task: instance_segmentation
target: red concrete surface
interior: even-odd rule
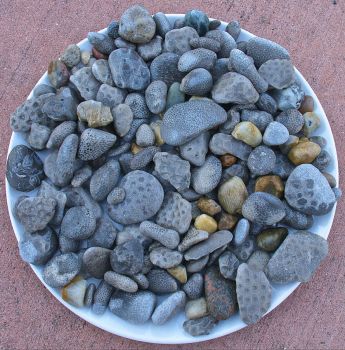
[[[311,282],[302,286],[280,306],[257,324],[236,333],[206,343],[181,346],[166,346],[145,344],[114,336],[92,326],[77,317],[64,307],[43,287],[30,268],[20,260],[15,237],[10,222],[6,205],[4,179],[6,154],[11,132],[8,121],[9,115],[26,97],[46,68],[49,61],[57,57],[68,44],[78,42],[90,31],[95,31],[107,26],[111,19],[116,18],[135,1],[87,0],[0,0],[0,137],[1,195],[0,214],[2,231],[0,235],[0,302],[0,349],[7,349],[158,349],[294,349],[345,349],[345,266],[344,262],[345,236],[343,229],[344,201],[339,203],[330,238],[330,254],[316,274]],[[344,179],[343,169],[345,161],[344,122],[345,80],[345,6],[343,0],[253,0],[193,1],[141,1],[151,12],[182,13],[193,8],[203,9],[212,17],[227,21],[238,18],[244,28],[258,35],[278,41],[289,50],[297,67],[308,80],[319,97],[331,124],[337,144],[341,183]]]

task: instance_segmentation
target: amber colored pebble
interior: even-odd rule
[[[255,185],[255,192],[266,192],[271,194],[279,198],[282,198],[284,193],[284,184],[282,180],[279,176],[275,175],[269,175],[265,176],[262,176],[257,179]]]
[[[178,265],[178,266],[171,268],[167,269],[168,272],[181,283],[183,283],[183,284],[187,282],[187,273],[186,268],[182,265]]]
[[[268,252],[272,252],[276,250],[280,245],[286,237],[288,233],[288,229],[284,227],[279,227],[275,228],[267,229],[261,232],[257,237],[257,244],[259,248],[263,250]]]
[[[226,154],[220,157],[221,163],[223,168],[229,167],[234,164],[236,163],[237,159],[236,157],[230,154]]]
[[[218,227],[216,220],[212,217],[206,214],[200,214],[195,220],[194,225],[196,229],[205,231],[209,233],[213,233],[217,231],[217,227]]]
[[[306,142],[301,142],[295,146],[289,151],[288,156],[289,160],[295,165],[306,164],[312,163],[315,159],[320,153],[321,152],[321,148],[318,144],[308,141],[304,141]]]
[[[238,220],[238,217],[234,215],[223,212],[220,216],[218,223],[218,229],[221,230],[232,230],[235,226]]]
[[[131,152],[134,154],[136,154],[140,152],[143,148],[139,146],[135,143],[132,143],[131,148]]]
[[[299,111],[302,115],[303,114],[307,112],[313,112],[314,108],[314,101],[312,96],[306,95],[300,107]]]
[[[217,202],[212,199],[211,199],[203,197],[197,201],[197,205],[198,207],[202,212],[211,216],[213,216],[218,213],[221,212],[221,207]]]

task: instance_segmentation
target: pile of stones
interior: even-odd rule
[[[273,283],[308,282],[328,252],[327,240],[309,231],[316,217],[330,212],[341,194],[327,168],[333,160],[325,148],[327,139],[313,135],[322,122],[315,111],[313,98],[304,94],[297,77],[288,51],[277,43],[258,37],[245,41],[239,41],[241,29],[237,21],[231,21],[223,31],[218,20],[210,20],[203,11],[192,10],[172,25],[163,12],[151,16],[145,8],[135,5],[125,11],[119,21],[112,21],[104,34],[92,32],[87,35],[92,51],[81,51],[77,45],[70,45],[48,68],[49,84],[40,84],[33,90],[33,97],[24,102],[9,118],[13,132],[23,133],[27,143],[13,147],[7,160],[7,181],[13,188],[21,193],[12,211],[26,233],[19,243],[20,254],[24,261],[36,265],[44,265],[43,279],[49,286],[61,289],[63,299],[78,307],[90,307],[99,316],[107,310],[129,322],[163,324],[181,310],[185,310],[184,330],[193,336],[208,334],[218,321],[227,319],[239,311],[242,320],[249,325],[256,322],[269,310]],[[168,296],[159,304],[157,295]],[[50,151],[44,159],[43,150]]]

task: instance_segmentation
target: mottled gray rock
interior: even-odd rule
[[[204,37],[200,37],[198,38],[194,38],[190,40],[190,46],[194,49],[202,48],[210,50],[216,53],[217,53],[220,51],[221,47],[220,43],[217,41],[211,38]]]
[[[140,147],[146,147],[151,146],[153,145],[155,141],[155,137],[154,133],[150,127],[150,126],[146,124],[143,124],[137,129],[136,134],[136,144]]]
[[[102,280],[98,286],[94,294],[94,298],[92,308],[92,310],[95,314],[100,315],[104,314],[107,308],[114,289],[113,287],[104,280]]]
[[[212,316],[205,316],[203,317],[198,319],[192,320],[188,320],[183,323],[183,327],[186,332],[195,337],[197,336],[208,335],[214,327],[216,325],[215,320]]]
[[[248,260],[248,259],[253,252],[255,248],[255,243],[254,241],[250,236],[245,242],[240,245],[236,246],[231,248],[231,251],[236,255],[239,260],[243,262]]]
[[[122,48],[115,50],[110,54],[108,63],[116,86],[120,88],[128,88],[134,90],[141,90],[146,88],[150,82],[150,71],[146,64],[143,60],[135,51],[130,49]]]
[[[35,97],[39,97],[39,96],[51,93],[55,94],[56,93],[56,89],[53,86],[45,84],[40,84],[36,86],[33,91],[33,96]]]
[[[113,271],[109,271],[104,274],[104,280],[116,289],[130,293],[134,293],[138,291],[138,287],[137,283],[130,278],[124,275],[119,274]]]
[[[204,286],[203,275],[199,273],[194,273],[194,274],[190,276],[187,282],[183,285],[183,289],[189,299],[195,299],[200,298],[203,294],[204,290]]]
[[[144,261],[144,251],[141,242],[137,239],[131,239],[117,246],[111,253],[110,260],[111,266],[113,270],[119,273],[129,275],[134,275],[138,273],[142,270]]]
[[[128,293],[120,291],[116,291],[112,296],[110,300],[109,307],[110,311],[117,316],[125,320],[135,324],[141,324],[147,322],[151,317],[153,311],[156,304],[156,295],[148,291],[139,291],[135,293]]]
[[[194,273],[202,271],[206,266],[209,260],[209,255],[208,255],[196,260],[192,260],[188,262],[187,261],[186,268],[187,272],[192,273]]]
[[[88,39],[95,49],[101,53],[108,55],[114,50],[115,50],[115,45],[112,39],[106,34],[95,32],[89,32],[87,36]]]
[[[240,316],[243,321],[248,324],[254,324],[267,312],[271,304],[272,288],[264,273],[265,272],[252,270],[247,264],[241,264],[238,269],[236,279],[236,284],[237,300],[238,300]]]
[[[282,112],[277,116],[276,121],[284,125],[288,130],[290,134],[296,134],[300,131],[301,131],[304,125],[304,119],[302,114],[296,109],[289,109],[283,112]]]
[[[213,128],[225,122],[227,118],[225,110],[221,107],[213,102],[202,100],[195,100],[172,106],[166,113],[165,113],[161,127],[161,134],[166,143],[174,146],[186,143],[205,131]]]
[[[305,282],[309,281],[322,261],[326,256],[328,252],[328,244],[325,239],[315,234],[305,231],[297,231],[294,233],[290,233],[273,255],[267,265],[266,272],[269,279],[274,283]]]
[[[65,236],[60,233],[58,238],[59,242],[59,248],[62,253],[67,253],[72,252],[76,253],[80,251],[81,241],[76,240],[69,238]]]
[[[278,108],[279,109],[283,111],[290,109],[299,109],[304,98],[305,94],[304,92],[298,84],[295,83],[290,86],[284,89],[280,90],[273,90],[271,94],[272,94],[272,97],[276,100]]]
[[[249,179],[249,171],[245,164],[243,164],[237,163],[227,168],[223,171],[222,177],[220,182],[221,184],[225,182],[229,179],[234,176],[241,178],[244,183],[247,184]]]
[[[137,48],[139,54],[143,59],[145,61],[150,61],[152,60],[161,54],[162,50],[162,37],[157,35],[150,42],[143,44],[139,44]]]
[[[96,100],[102,103],[102,104],[111,108],[113,108],[122,103],[123,103],[126,97],[127,93],[127,91],[123,89],[121,89],[117,87],[110,86],[106,84],[102,84],[99,89],[97,93]]]
[[[159,247],[155,249],[153,249],[150,253],[150,259],[153,264],[161,268],[166,269],[172,268],[177,266],[182,262],[183,256],[180,252],[176,251],[163,247]]]
[[[187,200],[183,199],[181,195],[175,192],[168,192],[165,196],[163,203],[156,217],[156,223],[164,227],[176,230],[181,234],[186,232],[190,225],[192,219],[191,210],[191,205]]]
[[[192,260],[196,260],[201,258],[211,253],[217,249],[221,247],[230,243],[233,237],[232,233],[229,231],[223,230],[212,234],[208,239],[202,242],[195,245],[186,252],[185,251],[184,257],[187,261]]]
[[[312,163],[312,165],[319,169],[320,171],[324,171],[332,161],[331,155],[325,150],[321,150],[320,154],[318,155]]]
[[[139,225],[128,225],[124,227],[122,231],[118,232],[116,239],[116,244],[118,245],[122,244],[127,241],[135,239],[140,241],[140,242],[145,249],[151,244],[152,240],[151,238],[145,236],[140,232]],[[144,258],[144,265],[145,263],[145,256]]]
[[[178,67],[179,71],[184,72],[189,72],[197,68],[203,68],[209,70],[213,68],[215,64],[217,57],[216,53],[210,50],[202,48],[198,48],[184,53],[180,58],[178,63]]]
[[[185,27],[178,29],[174,29],[165,34],[165,38],[164,47],[165,51],[172,52],[176,54],[181,55],[186,52],[191,50],[190,46],[189,41],[194,38],[198,38],[199,36],[195,29],[190,27]]]
[[[91,178],[92,174],[92,170],[90,166],[86,165],[75,172],[72,181],[71,179],[71,184],[73,187],[77,187],[81,186],[87,181]]]
[[[311,228],[314,222],[313,217],[312,215],[308,215],[296,210],[289,206],[287,202],[283,201],[283,202],[285,209],[286,215],[281,222],[293,228],[300,230],[305,230]]]
[[[267,39],[258,37],[254,37],[249,40],[247,44],[247,54],[253,58],[256,66],[259,67],[264,63],[269,60],[274,59],[289,59],[290,57],[288,51],[284,48],[278,44]]]
[[[134,5],[129,8],[122,14],[119,25],[119,35],[123,38],[131,42],[140,44],[149,42],[155,34],[156,30],[156,24],[150,14],[145,7],[138,5]]]
[[[257,102],[259,98],[259,94],[255,89],[251,81],[243,75],[234,72],[230,72],[221,76],[217,81],[214,86],[212,90],[212,98],[218,103],[233,103],[240,104],[253,103]]]
[[[140,170],[136,170],[129,173],[122,178],[118,186],[123,188],[126,192],[126,196],[124,201],[116,205],[108,205],[108,209],[110,217],[117,222],[125,225],[137,223],[141,222],[155,215],[162,205],[164,194],[163,189],[158,180],[152,175]]]
[[[212,152],[217,155],[223,155],[229,153],[243,160],[247,160],[252,150],[250,146],[241,141],[235,139],[233,136],[221,133],[217,133],[213,135],[209,144],[209,147]]]
[[[41,265],[46,264],[49,259],[53,256],[58,248],[58,240],[56,235],[51,228],[48,227],[43,230],[30,233],[26,233],[23,239],[20,240],[18,245],[21,258],[26,262],[30,264],[37,265]]]
[[[198,96],[203,96],[207,94],[212,88],[213,82],[212,76],[209,71],[203,68],[196,68],[189,72],[181,81],[180,90],[189,95]]]
[[[302,164],[295,168],[287,180],[285,188],[285,197],[289,205],[300,212],[311,215],[323,215],[331,211],[336,201],[334,194],[326,179],[317,168],[310,164]]]
[[[205,35],[208,30],[209,30],[209,20],[208,16],[204,12],[200,10],[194,9],[195,10],[191,10],[186,13],[184,19],[185,25],[194,28],[198,33],[201,36]]]
[[[133,156],[133,157],[130,161],[130,168],[131,170],[135,170],[144,169],[153,159],[156,153],[160,152],[160,148],[155,146],[151,146],[145,148]],[[153,175],[157,176],[154,174],[153,174]]]
[[[218,260],[219,270],[222,276],[227,279],[235,280],[238,267],[239,267],[240,263],[235,254],[229,251],[225,251],[219,258]]]
[[[263,143],[269,146],[276,146],[281,145],[288,141],[289,136],[289,132],[287,128],[282,124],[280,122],[274,121],[273,120],[266,128],[263,137]]]
[[[262,64],[258,70],[260,74],[270,86],[276,89],[282,89],[287,87],[292,84],[295,80],[295,74],[294,67],[290,59],[271,59]]]
[[[117,229],[112,221],[107,215],[103,215],[99,221],[98,220],[97,225],[93,235],[91,236],[89,240],[89,244],[92,246],[101,247],[105,248],[110,249],[113,247],[116,237],[117,233]]]
[[[217,59],[216,62],[214,66],[210,71],[211,74],[213,78],[214,83],[217,82],[220,77],[229,72],[228,68],[229,58],[219,58],[221,59]]]
[[[178,249],[181,253],[185,251],[192,246],[202,241],[206,240],[209,236],[208,232],[202,230],[198,230],[192,226],[184,237],[181,243],[180,245],[179,243]]]
[[[98,247],[89,247],[83,255],[83,265],[88,273],[93,277],[97,278],[102,279],[105,273],[111,269],[110,262],[110,258],[111,250],[106,248]]]
[[[107,203],[109,204],[113,204],[113,205],[121,203],[125,198],[125,190],[122,188],[116,187],[108,194],[107,199]]]
[[[117,37],[114,42],[116,47],[119,48],[124,48],[129,49],[136,50],[136,45],[120,37]]]
[[[207,32],[205,36],[209,38],[213,39],[217,41],[221,44],[221,48],[218,54],[219,59],[220,58],[229,58],[231,50],[235,49],[236,47],[236,43],[232,36],[228,33],[222,30],[211,30]]]
[[[150,111],[147,106],[146,103],[144,94],[140,93],[131,93],[127,95],[127,96],[124,103],[130,107],[133,113],[133,117],[136,119],[140,119],[149,118],[151,114],[150,115]]]
[[[272,170],[272,174],[279,176],[284,180],[288,178],[295,167],[289,160],[287,157],[279,152],[276,152],[276,160],[274,169]]]
[[[234,244],[237,246],[241,245],[245,241],[248,236],[250,228],[250,224],[248,220],[244,218],[242,218],[237,223],[234,235]]]
[[[253,270],[260,271],[264,271],[265,268],[267,264],[270,259],[270,255],[266,252],[259,250],[255,250],[248,260],[247,263],[250,269]]]
[[[133,120],[133,113],[131,109],[127,104],[123,104],[121,103],[111,110],[114,118],[114,126],[117,133],[120,137],[122,137],[126,135],[129,131],[131,127]]]
[[[16,214],[20,223],[24,226],[24,230],[28,233],[31,233],[45,229],[48,224],[52,219],[54,217],[56,204],[56,200],[52,198],[36,197],[27,197],[20,201],[16,208]]]
[[[190,170],[190,165],[188,161],[182,160],[179,156],[175,155],[165,152],[157,152],[154,157],[153,160],[155,164],[155,170],[163,179],[168,181],[175,188],[180,191],[189,188],[191,175]]]
[[[159,80],[165,82],[169,88],[174,82],[181,82],[181,81],[185,73],[180,72],[177,67],[180,56],[172,52],[166,52],[156,57],[151,63],[150,68],[151,76],[151,80],[154,81]]]
[[[227,32],[235,39],[233,40],[237,40],[240,35],[241,31],[241,27],[239,22],[235,20],[231,20],[226,27],[226,32]]]
[[[252,59],[240,50],[236,49],[233,49],[230,54],[229,67],[230,68],[238,73],[243,75],[249,79],[258,93],[262,93],[268,90],[268,84],[262,76],[257,71]]]
[[[167,272],[164,270],[156,268],[153,268],[155,269],[151,269],[148,273],[147,276],[149,283],[149,287],[148,289],[152,292],[158,294],[164,294],[169,293],[176,292],[178,288],[176,280]]]
[[[174,293],[157,306],[152,315],[152,322],[156,325],[162,325],[175,315],[178,311],[184,307],[186,302],[186,295],[183,291],[179,291]]]
[[[61,234],[69,238],[76,240],[82,240],[90,237],[93,233],[96,227],[96,220],[94,215],[89,209],[84,206],[78,206],[69,209],[66,213],[62,221],[61,226]]]
[[[86,100],[96,100],[97,93],[101,85],[99,81],[97,81],[92,73],[92,68],[90,67],[85,67],[80,69],[76,72],[70,77],[70,80],[74,85],[79,92],[82,97]]]
[[[103,59],[98,59],[100,60],[96,60],[92,66],[92,72],[95,78],[100,82],[108,85],[113,86],[114,84],[110,69],[107,60]]]
[[[70,76],[67,66],[60,60],[54,60],[49,63],[48,68],[48,78],[50,83],[54,88],[58,89],[67,84]]]
[[[81,268],[81,261],[77,255],[73,253],[67,253],[65,254],[57,255],[50,260],[44,268],[42,275],[44,282],[51,287],[56,288],[60,288],[68,284],[79,272]]]
[[[45,148],[50,135],[51,131],[47,126],[41,125],[37,123],[32,123],[29,135],[28,140],[29,145],[36,150],[42,150]]]
[[[205,132],[188,142],[180,146],[180,151],[181,157],[188,161],[192,164],[197,166],[201,166],[205,163],[206,155],[208,151],[208,145],[210,137],[209,132]]]
[[[276,113],[277,109],[277,104],[274,98],[267,93],[262,93],[261,95],[260,93],[259,99],[256,104],[256,105],[258,108],[259,109],[273,115]]]
[[[267,225],[272,225],[278,222],[284,218],[285,214],[285,209],[283,203],[276,197],[268,193],[260,192],[255,192],[250,195],[244,203],[242,209],[242,215],[250,221],[256,223]]]
[[[78,157],[82,160],[92,160],[96,159],[103,154],[109,150],[114,144],[116,140],[116,136],[111,133],[104,131],[92,128],[88,128],[81,134],[79,147],[78,152]]]
[[[172,249],[176,248],[179,243],[180,239],[178,232],[174,230],[165,228],[148,221],[143,221],[140,225],[140,233],[146,237],[152,238],[153,239],[159,242],[166,247]]]
[[[114,20],[112,20],[109,24],[107,28],[107,32],[108,36],[114,39],[116,39],[119,35],[118,30],[119,32],[119,22]]]
[[[220,180],[222,173],[222,167],[221,163],[219,159],[213,156],[208,156],[204,164],[200,167],[193,169],[192,174],[192,186],[196,192],[201,194],[205,194],[211,191],[216,188]]]
[[[253,174],[258,175],[265,175],[271,173],[275,166],[276,158],[275,153],[269,148],[265,146],[259,146],[253,150],[250,154],[248,158],[248,162],[247,164],[249,169]]]
[[[56,148],[60,147],[66,137],[72,134],[76,131],[77,124],[73,121],[65,121],[60,124],[52,131],[46,144],[46,148],[50,149],[51,148]]]
[[[93,303],[94,296],[96,289],[96,285],[92,283],[90,283],[87,287],[85,292],[84,301],[84,306],[87,307],[91,307]]]
[[[249,121],[253,123],[262,132],[264,132],[269,123],[273,122],[273,118],[272,115],[266,112],[262,111],[250,110],[244,109],[241,114],[241,121]]]
[[[158,114],[164,111],[165,109],[168,89],[166,83],[162,81],[153,81],[147,88],[145,92],[145,97],[147,106],[152,113],[157,114]]]

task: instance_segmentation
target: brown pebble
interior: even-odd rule
[[[321,151],[321,147],[317,144],[310,141],[304,141],[306,142],[301,142],[299,143],[290,150],[288,154],[288,157],[291,162],[296,165],[312,163],[315,159],[320,153]]]
[[[303,114],[307,112],[313,112],[314,108],[314,101],[312,96],[306,95],[300,107],[299,111],[302,115]]]
[[[98,59],[107,59],[108,57],[108,56],[103,54],[93,47],[92,49],[92,53],[95,58]]]
[[[131,152],[134,154],[136,154],[143,150],[143,148],[139,146],[135,143],[132,143],[131,148]]]
[[[234,215],[223,212],[220,216],[218,223],[218,229],[221,230],[230,230],[234,228],[238,220],[238,217]]]
[[[265,176],[262,176],[257,179],[255,185],[255,192],[266,192],[271,194],[279,198],[282,198],[284,193],[284,184],[282,180],[279,176],[275,175],[269,175]]]
[[[196,229],[205,231],[209,233],[213,233],[217,231],[217,223],[214,218],[210,216],[205,214],[200,214],[195,220],[194,225]]]
[[[331,188],[337,187],[336,186],[336,180],[333,175],[330,175],[332,174],[326,172],[322,172],[323,176],[324,175],[328,182]]]
[[[202,212],[211,216],[213,216],[218,213],[221,212],[221,207],[217,202],[212,199],[206,198],[202,197],[204,198],[200,198],[197,202],[197,205],[198,207]]]
[[[226,154],[220,157],[221,163],[223,168],[229,167],[237,162],[237,158],[234,156],[230,154]]]

